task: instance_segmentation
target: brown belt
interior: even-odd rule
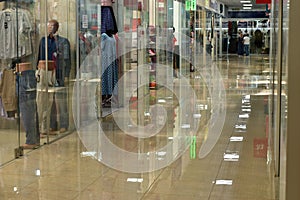
[[[28,70],[32,70],[32,66],[31,63],[19,63],[17,64],[16,65],[16,71],[18,72],[22,72]]]
[[[54,61],[50,60],[47,61],[43,60],[39,60],[38,67],[39,69],[43,69],[46,70],[46,65],[48,62],[48,71],[51,71],[55,69],[54,65]]]

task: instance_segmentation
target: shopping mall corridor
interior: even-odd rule
[[[130,105],[129,111],[133,121],[139,119],[135,109],[150,108],[150,113],[144,113],[143,124],[148,126],[151,121],[160,120],[161,115],[156,113],[156,118],[148,119],[157,112],[156,107],[151,106],[152,101],[157,102],[167,111],[162,114],[165,123],[158,134],[149,137],[139,138],[123,133],[114,117],[110,115],[97,122],[96,126],[100,124],[110,142],[124,150],[138,154],[148,155],[147,160],[164,160],[171,153],[159,150],[172,141],[172,152],[174,160],[165,167],[157,166],[155,161],[150,162],[149,170],[140,170],[136,163],[126,163],[126,159],[109,152],[98,155],[98,159],[104,161],[106,155],[119,159],[119,163],[111,167],[96,160],[92,151],[82,143],[82,138],[75,132],[55,142],[27,152],[24,156],[9,163],[0,168],[0,199],[49,200],[198,200],[276,200],[276,179],[273,172],[272,151],[267,145],[268,116],[267,99],[270,93],[269,78],[269,60],[268,55],[252,55],[248,57],[239,57],[235,55],[230,55],[218,60],[207,66],[196,66],[196,72],[188,72],[180,77],[173,80],[173,92],[163,87],[156,90],[150,90],[150,98],[141,102],[137,101]],[[172,95],[175,91],[182,95],[183,91],[179,92],[183,79],[188,80],[197,96],[195,102],[186,102],[187,97]],[[197,131],[186,138],[187,146],[181,139],[175,140],[178,130],[186,131],[196,126]],[[131,166],[137,171],[122,170],[123,164]],[[189,108],[193,104],[197,105],[189,113]],[[210,75],[219,73],[220,77]],[[216,67],[213,71],[212,64]]]

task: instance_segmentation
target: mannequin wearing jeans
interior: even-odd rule
[[[39,132],[37,111],[36,98],[36,87],[37,85],[35,75],[35,71],[31,69],[27,69],[29,70],[19,71],[17,74],[17,88],[19,88],[19,105],[21,116],[21,117],[26,134],[26,139],[25,143],[22,147],[25,149],[31,149],[36,147],[40,145],[40,136]]]

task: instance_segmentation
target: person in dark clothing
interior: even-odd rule
[[[243,36],[242,32],[241,31],[239,34],[238,41],[238,54],[239,56],[243,56],[244,52]]]

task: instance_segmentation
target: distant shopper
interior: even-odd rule
[[[244,54],[244,49],[243,38],[243,34],[244,33],[240,32],[238,38],[238,55],[241,56]]]
[[[257,53],[260,54],[261,54],[262,49],[263,45],[263,34],[260,30],[256,30],[254,33],[255,40],[254,40],[256,48]]]
[[[249,56],[250,46],[250,38],[248,33],[246,31],[246,33],[243,38],[244,49],[246,57],[247,56]]]

